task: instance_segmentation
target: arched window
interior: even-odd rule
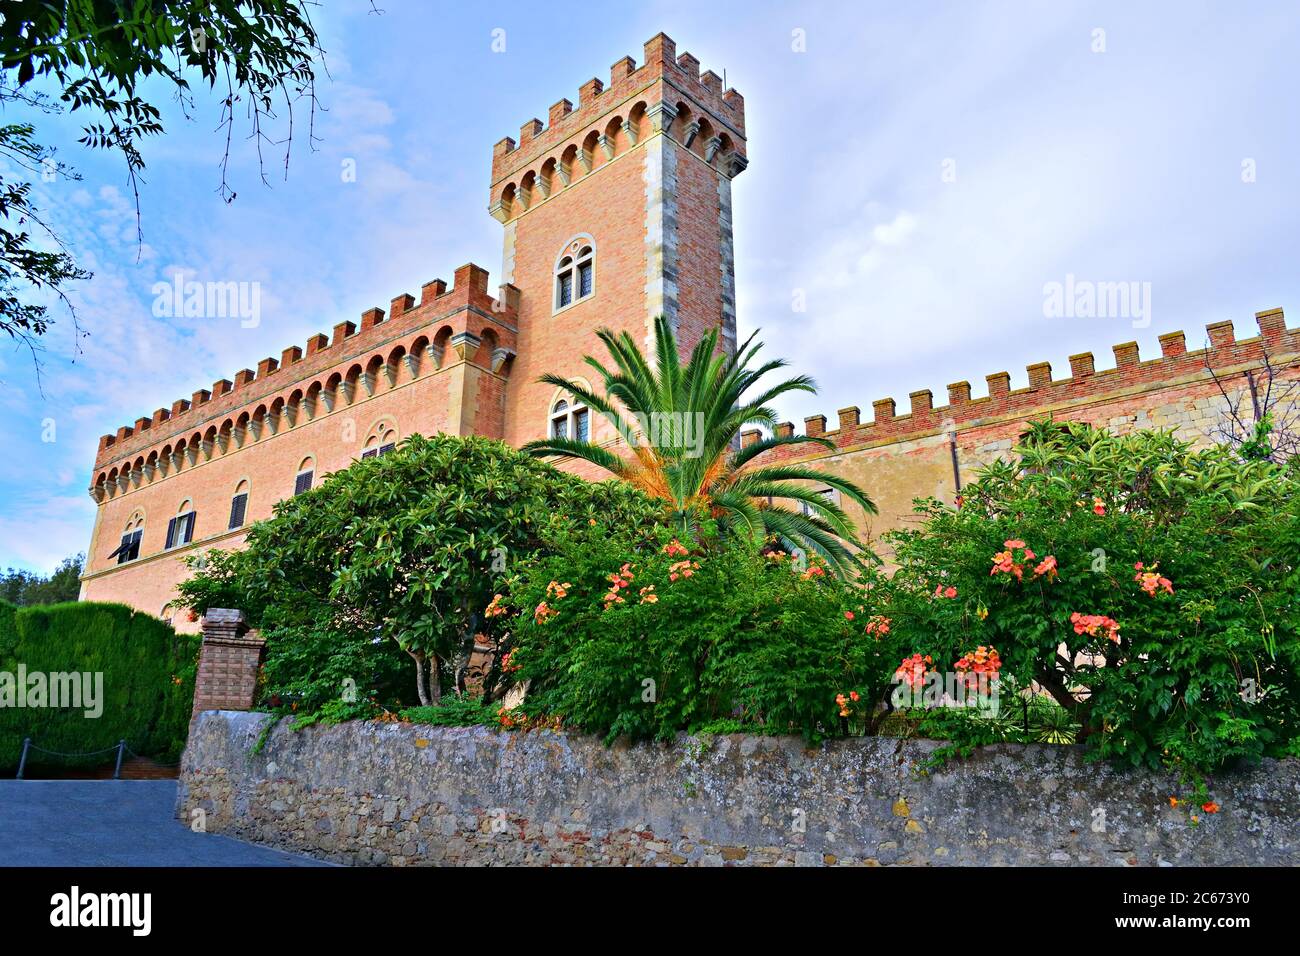
[[[362,459],[382,456],[394,450],[399,437],[395,427],[391,422],[384,420],[377,424],[367,438],[361,454]]]
[[[551,438],[573,438],[580,441],[586,441],[590,439],[589,414],[587,407],[576,400],[572,402],[562,398],[555,403],[551,409],[549,433]]]
[[[555,289],[554,308],[557,312],[592,296],[595,290],[595,266],[594,243],[590,236],[582,235],[575,238],[568,243],[557,262],[555,270]]]
[[[116,559],[117,565],[139,558],[144,519],[143,511],[135,511],[127,522],[120,540],[118,548],[109,554],[108,560]]]
[[[249,494],[249,483],[246,479],[239,482],[231,501],[231,506],[228,526],[228,530],[233,530],[242,527],[245,523]]]
[[[184,545],[192,542],[196,518],[196,513],[190,500],[186,499],[179,507],[176,515],[170,519],[166,537],[165,550]]]
[[[294,494],[296,496],[310,490],[313,482],[315,465],[314,458],[309,456],[300,463],[295,479]]]

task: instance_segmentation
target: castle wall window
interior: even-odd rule
[[[311,490],[313,483],[315,466],[314,457],[309,456],[301,461],[296,474],[293,495],[297,496]]]
[[[164,549],[167,550],[187,544],[192,541],[196,518],[196,514],[187,500],[181,507],[180,512],[169,521]]]
[[[121,564],[138,558],[142,531],[138,530],[123,535],[118,549],[109,558],[116,556],[117,563]]]
[[[120,541],[118,548],[109,554],[108,560],[116,559],[116,564],[121,564],[138,559],[143,529],[143,516],[137,512],[128,523]]]
[[[553,406],[551,413],[550,436],[554,438],[573,438],[579,441],[588,441],[590,437],[589,418],[589,411],[584,405],[577,403],[570,405],[568,401],[561,399]]]
[[[248,500],[248,481],[240,482],[235,494],[231,500],[231,507],[228,525],[228,530],[233,530],[242,527],[245,523]]]
[[[561,264],[562,270],[557,277],[557,307],[562,308],[572,304],[572,260],[565,258]]]
[[[564,309],[593,295],[595,291],[595,265],[594,246],[588,236],[581,236],[570,241],[556,264],[555,273],[555,312]]]
[[[397,441],[397,433],[394,426],[386,422],[381,422],[371,433],[366,442],[360,458],[364,459],[383,456],[395,450]]]
[[[594,287],[594,272],[591,260],[586,262],[580,262],[577,267],[578,271],[578,298],[584,298],[592,294]]]

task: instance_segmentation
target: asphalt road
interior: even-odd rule
[[[0,780],[0,866],[240,866],[327,866],[311,858],[251,844],[217,834],[194,833],[174,817],[177,782],[172,780]]]

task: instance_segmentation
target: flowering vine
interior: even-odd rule
[[[878,640],[890,633],[892,620],[884,615],[873,615],[867,622],[864,628],[864,632],[873,636]]]
[[[627,603],[620,592],[629,587],[634,578],[631,563],[625,563],[620,570],[609,575],[607,579],[610,583],[610,588],[603,597],[606,609],[616,604],[622,604]]]
[[[1142,590],[1150,596],[1154,597],[1159,590],[1163,590],[1167,593],[1172,595],[1175,591],[1169,578],[1163,576],[1158,573],[1158,563],[1153,563],[1149,568],[1144,566],[1144,562],[1138,562],[1133,566],[1138,573],[1134,575],[1134,580],[1140,584]]]
[[[980,645],[974,652],[968,652],[960,659],[954,663],[954,669],[964,676],[966,686],[975,687],[979,682],[979,678],[983,676],[991,680],[997,676],[1003,664],[996,649]]]
[[[1086,634],[1093,637],[1101,636],[1118,644],[1120,624],[1112,618],[1102,615],[1085,615],[1078,612],[1073,612],[1070,619],[1076,635]]]
[[[1024,541],[1017,539],[1009,539],[1004,542],[1004,550],[993,555],[990,576],[1001,574],[1015,577],[1017,581],[1023,581],[1025,568],[1038,557],[1034,551],[1028,547]],[[1050,581],[1058,577],[1058,566],[1056,558],[1051,554],[1042,558],[1037,565],[1033,567],[1032,578],[1043,577]],[[1018,559],[1016,551],[1021,552]]]
[[[488,618],[493,618],[505,615],[510,610],[505,606],[503,595],[497,592],[483,614]]]
[[[669,581],[676,581],[679,577],[684,578],[690,578],[699,567],[699,563],[689,560],[684,560],[670,565],[668,569]]]
[[[918,652],[909,658],[905,658],[895,672],[894,676],[896,680],[904,682],[914,688],[923,682],[927,673],[927,666],[933,662],[930,655],[921,656]]]

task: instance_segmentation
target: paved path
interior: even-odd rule
[[[174,818],[177,781],[129,780],[79,781],[0,780],[0,866],[314,866],[327,865],[310,858],[251,844],[220,835],[195,833]]]

